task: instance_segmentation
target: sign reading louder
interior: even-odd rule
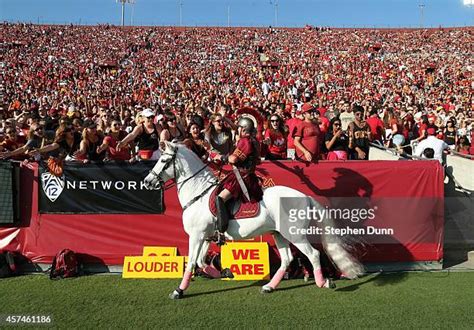
[[[184,257],[180,256],[158,256],[154,257],[142,256],[125,256],[122,277],[125,278],[181,278],[184,271]]]
[[[258,243],[234,242],[223,246],[221,250],[221,262],[223,268],[230,268],[230,269],[234,275],[234,280],[258,280],[269,279],[270,275],[269,256],[268,246],[267,243]]]

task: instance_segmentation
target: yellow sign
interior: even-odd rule
[[[150,246],[145,246],[143,249],[143,256],[177,256],[177,248],[175,247],[170,247]]]
[[[267,243],[257,243],[233,242],[223,246],[221,249],[221,258],[222,268],[230,268],[230,269],[234,275],[234,280],[261,280],[270,278],[269,253]]]
[[[181,278],[184,271],[184,257],[180,256],[160,256],[156,257],[138,256],[126,256],[124,260],[122,278]]]

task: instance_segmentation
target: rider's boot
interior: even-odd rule
[[[217,229],[218,233],[217,244],[219,246],[221,246],[225,244],[225,234],[224,234],[228,227],[229,221],[229,215],[227,207],[225,202],[221,197],[217,196],[216,198],[217,218]]]

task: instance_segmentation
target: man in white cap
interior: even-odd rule
[[[144,118],[144,122],[136,126],[131,133],[128,134],[122,141],[118,142],[116,149],[119,151],[126,144],[133,142],[137,140],[139,158],[143,160],[156,160],[160,158],[159,141],[160,134],[162,130],[161,126],[154,123],[155,113],[150,108],[146,108],[141,112],[141,116]]]

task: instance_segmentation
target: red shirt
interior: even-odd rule
[[[301,137],[301,144],[312,154],[313,162],[318,160],[319,156],[320,148],[320,130],[318,125],[312,122],[300,121],[296,127],[296,130],[294,136],[297,137]],[[296,153],[297,157],[301,159],[305,159],[304,155],[303,155],[302,151],[296,148]]]
[[[369,117],[366,121],[370,128],[373,139],[381,141],[382,139],[382,134],[384,126],[384,125],[383,121],[379,118],[374,116],[375,117]]]
[[[418,135],[421,136],[422,136],[422,132],[425,131],[425,135],[426,133],[427,128],[428,130],[428,125],[421,123],[419,126]],[[426,135],[425,136],[426,138]]]
[[[286,158],[287,148],[287,143],[286,138],[281,132],[269,129],[266,129],[264,137],[265,139],[270,138],[271,142],[269,146],[268,145],[268,150],[270,153],[278,155],[283,158]]]
[[[390,127],[392,130],[392,136],[398,134],[403,134],[403,126],[395,119],[391,119],[389,123]],[[397,132],[394,132],[393,127],[396,126],[397,128]]]
[[[295,148],[294,143],[294,136],[298,123],[302,122],[300,119],[296,118],[291,118],[286,121],[286,125],[288,126],[289,132],[287,139],[287,146],[289,149],[293,149]]]
[[[109,144],[108,145],[108,157],[113,160],[129,160],[131,156],[130,157],[130,152],[128,148],[124,147],[119,151],[116,150],[116,146],[118,141],[110,135],[109,135],[104,138],[104,142]],[[119,138],[120,140],[124,138],[124,135],[127,136],[121,132],[119,134]]]

